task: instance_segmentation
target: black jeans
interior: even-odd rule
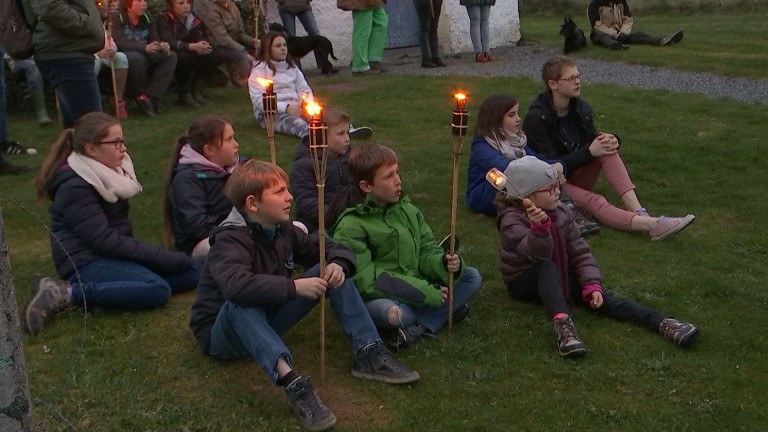
[[[633,32],[628,35],[624,43],[617,41],[610,36],[604,33],[592,32],[590,38],[595,45],[601,45],[615,50],[623,44],[637,44],[658,45],[661,39],[660,37],[656,37],[646,33],[640,32]]]
[[[443,0],[413,0],[420,23],[420,43],[422,55],[422,61],[440,59],[439,52],[437,31],[439,18],[441,11]]]
[[[132,97],[136,97],[143,93],[147,94],[148,96],[160,99],[164,96],[173,78],[177,62],[177,57],[176,53],[172,51],[168,54],[162,53],[147,53],[134,51],[125,52],[129,62],[128,77],[128,89]]]
[[[549,260],[540,262],[524,272],[507,286],[511,296],[522,301],[538,301],[543,304],[550,320],[558,313],[568,313],[568,303],[561,285],[560,271],[555,263]],[[662,312],[636,302],[613,294],[604,289],[603,296],[603,304],[596,312],[604,314],[618,320],[628,321],[643,325],[657,332],[661,321],[670,316]],[[592,309],[581,297],[581,288],[575,274],[570,274],[569,279],[569,285],[568,294],[572,303]]]

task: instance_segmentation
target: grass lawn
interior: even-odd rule
[[[420,383],[398,387],[351,378],[351,353],[328,308],[326,382],[318,393],[340,419],[335,431],[402,431],[691,430],[761,431],[768,422],[765,410],[768,342],[761,321],[768,310],[766,208],[764,141],[768,133],[768,107],[678,93],[586,84],[583,92],[595,110],[597,127],[623,136],[622,152],[645,205],[651,212],[678,215],[693,212],[698,218],[691,227],[667,241],[652,244],[647,237],[604,230],[589,240],[602,269],[605,287],[699,324],[702,336],[692,348],[684,352],[646,329],[577,310],[573,316],[590,353],[577,361],[558,358],[552,329],[539,306],[511,301],[497,271],[497,235],[494,219],[470,213],[462,203],[458,208],[463,257],[484,275],[484,286],[472,302],[472,316],[453,330],[440,332],[439,339],[415,345],[398,357],[422,374]],[[224,364],[213,362],[199,352],[187,326],[193,293],[176,296],[162,309],[145,312],[92,311],[86,319],[76,311],[59,317],[37,337],[24,336],[37,431],[295,431],[301,429],[279,389],[272,386],[252,361]],[[404,186],[439,237],[448,232],[451,158],[450,115],[453,89],[468,90],[472,116],[485,95],[495,91],[512,91],[522,102],[523,112],[541,85],[527,78],[381,77],[361,79],[311,80],[320,99],[348,108],[355,124],[373,126],[376,140],[391,146],[400,154]],[[151,119],[136,115],[124,122],[126,140],[145,191],[131,201],[136,237],[156,242],[161,240],[163,182],[173,143],[196,116],[205,112],[225,113],[233,119],[242,154],[264,159],[269,157],[264,131],[253,122],[246,91],[214,88],[209,108],[188,111],[170,105],[167,114]],[[46,231],[47,203],[36,203],[29,176],[0,178],[3,209],[19,303],[25,303],[36,276],[54,274]],[[318,378],[317,310],[285,336],[301,372]],[[10,135],[38,148],[38,156],[10,156],[11,161],[39,165],[55,130],[37,127],[30,117],[12,117]],[[278,164],[290,170],[296,139],[279,136]],[[469,142],[461,161],[464,186]],[[733,14],[734,29],[748,16]],[[688,30],[697,19],[686,17],[682,26]],[[524,21],[524,35],[533,37]]]

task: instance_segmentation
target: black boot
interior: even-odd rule
[[[197,74],[192,78],[191,87],[191,97],[200,105],[207,105],[208,101],[204,98],[202,90],[203,88],[203,78],[204,78],[201,74]]]

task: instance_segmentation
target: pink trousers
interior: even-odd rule
[[[637,215],[635,213],[615,206],[609,202],[605,197],[591,191],[598,181],[601,171],[616,194],[620,197],[625,193],[635,188],[622,159],[616,152],[615,154],[603,156],[574,171],[564,186],[565,191],[573,201],[593,215],[596,220],[602,224],[618,230],[629,231],[632,218]]]

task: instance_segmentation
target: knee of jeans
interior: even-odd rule
[[[482,277],[480,273],[476,268],[470,267],[465,267],[464,271],[460,279],[460,282],[466,283],[469,288],[475,291],[481,286],[482,282]]]
[[[393,304],[389,309],[387,315],[387,320],[390,325],[394,326],[398,326],[402,324],[402,319],[403,315],[402,310],[399,305]]]
[[[156,285],[152,285],[151,288],[146,296],[145,301],[146,306],[150,308],[162,306],[170,300],[172,293],[171,287],[166,283],[157,283]]]

